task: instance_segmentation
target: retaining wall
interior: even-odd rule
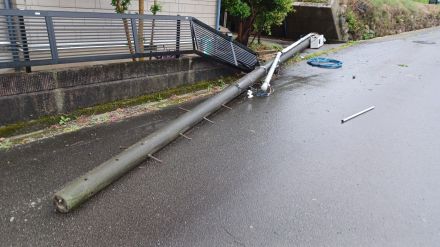
[[[283,37],[295,40],[311,32],[316,32],[320,34],[324,34],[325,38],[329,41],[346,41],[347,39],[342,30],[342,24],[340,18],[340,11],[339,0],[329,0],[328,3],[298,2],[294,2],[294,12],[290,14],[286,17],[284,25],[274,28],[272,34],[277,37]]]
[[[43,116],[67,113],[77,109],[122,99],[131,98],[183,85],[206,80],[212,80],[239,72],[224,65],[209,61],[199,57],[186,58],[163,60],[154,60],[142,62],[126,62],[66,69],[28,73],[13,73],[0,75],[0,126],[24,120],[34,119]]]

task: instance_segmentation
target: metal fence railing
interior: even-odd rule
[[[192,17],[185,16],[147,15],[76,12],[55,11],[9,10],[0,10],[0,68],[16,68],[43,65],[131,58],[148,57],[161,58],[186,54],[195,53],[238,68],[244,70],[252,70],[258,63],[256,54],[246,47],[230,39],[225,35],[196,19]]]
[[[204,23],[196,19],[193,19],[192,22],[194,34],[195,47],[198,54],[213,57],[219,60],[235,65],[235,66],[252,70],[258,62],[257,58],[255,53],[251,51],[246,47],[237,42],[232,42],[230,38],[224,35],[219,35],[219,33]]]

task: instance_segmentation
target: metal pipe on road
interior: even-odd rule
[[[78,178],[72,181],[54,195],[53,200],[54,205],[59,212],[66,213],[77,207],[98,192],[138,165],[153,154],[162,148],[208,116],[239,95],[261,78],[266,74],[273,61],[271,61],[257,68],[226,88],[221,92],[198,105],[190,111],[185,113],[167,125],[149,135],[114,157],[110,159]],[[280,57],[280,64],[291,58],[295,54],[307,48],[310,43],[310,39],[304,39]]]
[[[269,88],[270,84],[270,82],[275,71],[279,63],[280,58],[282,54],[281,52],[278,52],[275,58],[272,63],[272,66],[271,66],[269,71],[261,87],[261,90],[265,91]]]
[[[267,91],[267,90],[270,86],[270,82],[275,71],[275,70],[280,62],[279,60],[282,55],[288,52],[299,44],[307,40],[310,42],[311,37],[316,34],[314,33],[309,33],[309,34],[303,37],[297,41],[285,48],[280,52],[278,52],[274,60],[266,77],[261,87],[262,92],[263,91]]]
[[[374,109],[375,107],[376,106],[372,106],[364,110],[354,114],[348,117],[341,120],[341,122],[342,124],[352,119],[361,115]]]
[[[293,43],[292,44],[285,48],[281,51],[283,54],[288,52],[295,47],[307,40],[309,43],[310,46],[310,40],[312,36],[316,34],[317,33],[310,33],[305,36],[301,38],[297,41]]]

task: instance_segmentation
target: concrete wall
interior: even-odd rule
[[[26,120],[34,119],[46,115],[51,115],[70,112],[77,109],[122,99],[130,98],[204,80],[213,80],[239,72],[223,65],[209,61],[199,57],[164,60],[155,60],[143,62],[131,62],[92,66],[33,73],[14,73],[0,75],[0,125]]]
[[[327,4],[319,3],[295,2],[294,5],[295,12],[287,16],[285,20],[285,26],[274,28],[272,35],[279,37],[283,37],[293,39],[297,39],[306,34],[313,32],[324,34],[325,38],[330,41],[345,41],[346,39],[341,32],[341,25],[339,15],[339,0],[332,0]]]
[[[15,2],[14,6],[19,9],[40,10],[51,10],[74,11],[101,12],[107,12],[114,13],[114,7],[110,4],[112,0],[12,0]],[[176,15],[178,14],[186,16],[193,16],[213,27],[215,26],[216,8],[216,0],[158,0],[158,3],[163,7],[161,12],[158,14],[171,15]],[[138,0],[132,0],[132,3],[129,9],[128,13],[138,13]],[[144,0],[146,13],[144,14],[152,14],[148,11],[154,0]],[[2,7],[4,6],[2,1]]]

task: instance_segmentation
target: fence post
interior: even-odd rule
[[[179,52],[180,50],[180,43],[181,27],[181,20],[179,19],[177,20],[176,35],[176,51]],[[181,56],[178,54],[174,57],[178,58]],[[178,16],[180,16],[179,14]]]
[[[20,62],[19,51],[16,34],[16,28],[14,23],[13,16],[6,16],[6,21],[8,32],[8,36],[10,43],[11,53],[13,61],[17,63]],[[5,9],[12,9],[12,4],[10,0],[4,0],[4,5]],[[20,69],[19,67],[15,67],[16,72],[17,71],[21,70]]]
[[[234,48],[233,39],[232,35],[230,38],[229,36],[230,47],[231,45],[231,50],[233,57],[235,65],[238,66],[238,64]]]
[[[30,60],[30,57],[27,38],[26,31],[26,29],[23,16],[18,16],[19,26],[21,43],[22,45],[24,61],[27,62],[31,61]],[[31,68],[30,64],[29,66],[24,67],[26,68],[26,72],[29,73],[32,71]]]
[[[19,52],[19,46],[18,48],[16,33],[15,26],[13,18],[13,16],[6,16],[7,26],[8,32],[8,36],[10,44],[11,53],[13,61],[17,63],[20,61]],[[17,71],[21,68],[17,67],[16,66],[16,71]]]
[[[48,36],[50,47],[51,54],[54,65],[56,63],[58,63],[58,52],[57,47],[55,34],[54,32],[53,21],[51,16],[46,16],[45,19]]]
[[[138,57],[140,53],[138,38],[137,29],[136,20],[138,19],[132,18],[130,20],[132,31],[133,38],[135,49],[135,57]]]
[[[197,51],[198,48],[197,43],[197,42],[194,29],[194,23],[192,18],[190,21],[191,34],[192,38],[193,51],[195,51],[193,52]]]

